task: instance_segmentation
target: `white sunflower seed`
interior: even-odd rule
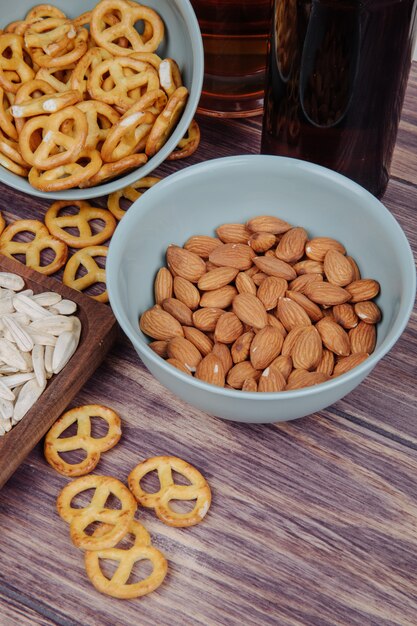
[[[46,375],[44,359],[44,354],[45,350],[44,346],[38,344],[34,346],[32,353],[33,368],[38,384],[41,386],[45,385],[46,381]]]
[[[59,315],[55,315],[49,318],[39,319],[32,322],[29,326],[29,331],[44,333],[51,334],[49,335],[59,336],[62,332],[69,331],[73,331],[73,319],[70,317]]]
[[[42,293],[34,294],[31,299],[43,307],[53,306],[57,304],[62,300],[62,296],[55,292],[44,292]]]
[[[15,345],[6,339],[0,337],[0,359],[7,365],[18,368],[20,370],[26,369],[26,362],[21,352],[17,349]]]
[[[40,386],[35,378],[33,378],[24,384],[17,398],[14,408],[12,423],[14,425],[19,422],[34,405],[44,391],[46,385]]]
[[[2,319],[5,326],[8,330],[17,346],[22,352],[30,352],[33,348],[34,344],[32,339],[30,336],[18,322],[10,316],[4,315]]]
[[[14,404],[13,402],[9,400],[5,400],[4,398],[0,398],[0,417],[4,420],[2,421],[8,420],[12,418],[14,413]]]
[[[79,337],[78,333],[66,331],[59,336],[54,350],[52,362],[53,373],[57,374],[63,369],[75,352],[78,346],[79,341]]]
[[[9,388],[14,389],[19,386],[36,377],[33,372],[28,372],[26,373],[18,373],[9,375],[2,378],[2,382]]]
[[[0,379],[0,397],[6,400],[8,400],[12,402],[15,400],[15,395],[7,385]]]
[[[53,306],[53,313],[56,314],[67,315],[71,315],[76,312],[77,308],[77,304],[70,300],[64,299],[59,302]]]
[[[56,342],[56,337],[50,334],[37,332],[33,331],[29,328],[28,327],[28,331],[33,340],[34,344],[37,344],[47,346],[55,346]]]
[[[46,317],[52,317],[53,315],[51,312],[44,308],[27,296],[22,294],[17,294],[13,299],[13,304],[16,310],[20,312],[26,313],[31,319],[33,321],[38,319],[42,319]]]
[[[8,272],[0,272],[0,287],[12,290],[15,292],[20,291],[24,288],[25,284],[23,279],[21,276]]]

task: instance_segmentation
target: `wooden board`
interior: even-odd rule
[[[131,468],[142,459],[155,454],[176,454],[196,465],[209,480],[213,493],[213,505],[203,523],[191,529],[172,529],[159,522],[151,511],[140,509],[136,516],[150,531],[153,543],[164,552],[170,565],[167,579],[157,591],[139,600],[119,601],[97,593],[86,578],[81,552],[71,544],[67,525],[56,515],[56,496],[68,481],[46,464],[40,442],[0,492],[0,626],[245,626],[415,626],[417,622],[417,383],[417,312],[415,308],[408,327],[393,349],[358,388],[330,408],[297,421],[276,425],[241,425],[216,419],[190,407],[160,385],[143,366],[129,342],[123,338],[115,344],[107,358],[73,400],[72,405],[96,402],[112,407],[122,416],[123,436],[118,446],[103,455],[95,473],[115,476],[124,482]],[[389,185],[383,201],[403,226],[417,254],[417,181],[414,177],[417,147],[417,63],[413,66]],[[201,118],[202,146],[191,159],[163,165],[155,174],[164,175],[205,159],[234,154],[259,152],[261,120],[224,121]],[[7,218],[31,217],[40,219],[48,202],[24,197],[15,191],[0,187]]]
[[[0,488],[7,480],[59,416],[100,364],[115,340],[118,332],[118,327],[110,308],[70,288],[3,255],[0,255],[0,271],[9,271],[22,276],[28,289],[32,289],[35,293],[50,291],[58,292],[62,297],[76,302],[78,307],[77,313],[82,325],[82,331],[79,346],[74,356],[60,373],[49,380],[46,388],[41,397],[23,419],[4,436],[0,438]]]

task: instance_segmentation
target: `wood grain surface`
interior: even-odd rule
[[[164,584],[152,594],[139,600],[121,601],[102,596],[92,588],[85,574],[82,555],[70,542],[68,528],[55,512],[56,495],[68,481],[46,465],[39,444],[0,493],[0,626],[53,625],[64,626],[269,626],[414,626],[417,622],[417,388],[417,319],[415,309],[409,325],[395,347],[357,389],[327,410],[293,422],[276,425],[241,425],[210,417],[179,400],[153,379],[125,338],[118,343],[72,404],[105,403],[121,414],[124,434],[118,446],[103,455],[95,473],[112,475],[124,481],[135,464],[149,456],[164,454],[179,455],[198,467],[208,479],[213,491],[213,504],[204,522],[190,529],[172,529],[159,522],[150,510],[139,510],[137,516],[150,531],[154,544],[166,554],[170,570]],[[402,225],[413,248],[417,252],[417,64],[413,64],[390,181],[384,201]],[[164,165],[156,173],[164,175],[195,162],[224,155],[258,152],[261,120],[217,121],[200,118],[203,142],[192,160]],[[7,216],[40,216],[45,203],[24,197],[2,186],[1,197]]]

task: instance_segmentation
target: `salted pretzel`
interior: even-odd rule
[[[98,172],[86,181],[79,183],[80,188],[86,188],[98,185],[99,184],[122,174],[126,174],[130,170],[140,167],[147,162],[148,158],[145,154],[141,153],[139,154],[135,154],[123,158],[118,161],[102,165]]]
[[[141,152],[145,147],[147,137],[157,116],[166,104],[167,99],[163,91],[159,89],[153,91],[149,91],[143,96],[126,112],[110,130],[102,147],[101,154],[105,162],[113,162],[137,152]]]
[[[128,488],[115,478],[90,474],[76,479],[68,484],[61,491],[57,500],[57,510],[60,516],[70,524],[70,535],[74,545],[83,550],[100,550],[113,547],[126,535],[137,508],[137,503]],[[88,505],[82,508],[75,508],[71,506],[72,500],[81,493],[94,488],[94,494]],[[85,531],[92,523],[99,523],[109,525],[105,532],[98,534],[88,535]],[[118,509],[110,509],[105,506],[108,499],[111,495],[117,498],[122,506]]]
[[[0,152],[0,165],[4,167],[8,170],[17,175],[27,178],[29,170],[21,166],[16,163],[11,159],[4,154]]]
[[[162,147],[166,142],[176,125],[183,110],[184,110],[188,97],[188,89],[182,86],[175,90],[169,98],[167,103],[164,109],[157,118],[151,130],[146,143],[145,152],[150,157],[155,155]]]
[[[12,103],[11,99],[9,94],[0,86],[0,128],[3,133],[12,139],[17,140],[18,138],[18,134],[13,117],[10,112],[9,108]]]
[[[121,599],[130,599],[143,596],[153,591],[161,585],[167,573],[168,567],[167,561],[161,552],[152,546],[149,534],[143,526],[137,521],[132,521],[128,531],[134,538],[134,544],[128,549],[113,548],[102,550],[85,552],[85,562],[86,572],[94,587],[99,591],[107,595]],[[135,563],[141,560],[151,561],[153,571],[144,579],[135,583],[128,583]],[[109,579],[105,576],[101,568],[100,560],[116,561],[118,565],[114,574]],[[101,534],[104,529],[98,528],[96,533]]]
[[[56,7],[49,4],[40,4],[35,6],[27,13],[25,17],[25,21],[29,22],[42,20],[48,18],[62,18],[66,19],[66,15],[61,10]]]
[[[0,84],[7,92],[16,93],[21,85],[27,81],[33,79],[35,74],[33,70],[24,60],[23,47],[23,37],[13,34],[2,34],[0,37]],[[5,72],[9,71],[16,73],[18,79],[10,80]],[[10,58],[6,58],[5,53],[6,50],[10,50],[11,55]]]
[[[25,264],[39,272],[48,275],[55,273],[65,265],[68,255],[68,249],[65,243],[51,236],[45,225],[41,222],[37,220],[18,220],[6,227],[0,237],[0,253],[12,258],[16,255],[25,255]],[[41,258],[42,252],[51,248],[55,254],[55,259],[46,265],[41,265]],[[15,241],[14,238],[21,233],[27,232],[34,234],[34,238],[30,241]]]
[[[20,87],[15,96],[14,102],[12,106],[17,106],[23,103],[28,103],[33,98],[37,98],[43,96],[49,96],[57,93],[57,91],[48,83],[40,79],[35,78],[25,83]],[[26,120],[22,118],[14,118],[10,111],[10,117],[14,120],[14,124],[18,134],[20,134]]]
[[[177,147],[166,159],[171,161],[175,160],[179,160],[191,156],[197,149],[200,143],[200,137],[201,139],[199,124],[193,119],[190,125],[184,138],[180,140]]]
[[[96,5],[92,12],[90,25],[91,33],[98,45],[116,56],[127,56],[133,51],[154,52],[162,41],[164,34],[164,25],[158,14],[152,9],[139,4],[117,0],[103,0]],[[120,21],[112,25],[108,26],[105,19],[106,15],[117,12]],[[121,36],[129,41],[129,47],[125,48],[116,43]],[[144,22],[144,29],[142,36],[135,27],[136,22]],[[152,33],[149,39],[149,32]]]
[[[159,77],[161,88],[165,91],[168,96],[171,96],[175,91],[177,89],[183,85],[180,71],[178,65],[172,58],[167,58],[162,60],[160,64],[158,69]]]
[[[7,138],[0,130],[0,152],[6,156],[10,159],[15,163],[23,168],[28,169],[29,165],[23,158],[19,146],[18,142]]]
[[[103,102],[90,100],[84,100],[76,105],[85,115],[87,119],[88,129],[88,133],[85,145],[86,149],[96,149],[101,150],[102,146],[106,139],[111,129],[118,123],[120,116],[111,106]]]
[[[149,64],[130,57],[119,57],[105,60],[100,63],[92,70],[87,83],[89,92],[93,98],[107,103],[111,105],[116,105],[121,109],[125,111],[135,104],[135,99],[130,93],[134,90],[140,88],[141,92],[159,89],[159,79],[156,70]],[[106,90],[102,84],[107,73],[114,86]]]
[[[128,55],[132,58],[149,64],[154,67],[155,70],[158,71],[162,60],[157,54],[149,52],[135,52]]]
[[[52,235],[64,242],[69,246],[75,248],[84,248],[101,244],[108,240],[112,235],[116,227],[116,221],[112,214],[107,210],[91,206],[87,201],[58,201],[53,203],[46,213],[44,218],[45,224]],[[104,222],[104,226],[98,232],[94,233],[90,223],[94,220],[99,220]],[[69,215],[60,215],[60,212],[67,207],[77,207],[79,211],[75,214]],[[78,235],[73,235],[65,228],[76,228],[78,231]]]
[[[41,170],[47,170],[76,161],[82,151],[88,132],[87,120],[83,112],[74,106],[70,106],[50,115],[42,115],[31,118],[26,122],[19,136],[19,144],[22,155],[26,162]],[[42,142],[33,149],[31,143],[32,136],[37,130],[42,130]],[[73,131],[71,135],[64,134],[61,130],[63,123],[69,121],[73,123]]]
[[[87,49],[88,31],[83,28],[76,30],[71,21],[57,18],[48,18],[34,23],[25,31],[25,44],[34,62],[40,67],[50,67],[61,68],[76,62],[86,53]]]
[[[117,413],[110,408],[99,405],[84,405],[65,412],[55,423],[45,437],[44,452],[47,462],[57,471],[61,474],[71,477],[84,475],[94,470],[100,459],[101,453],[109,450],[117,444],[121,436],[121,420]],[[105,436],[97,438],[91,435],[91,417],[99,417],[107,423],[108,431]],[[88,456],[80,462],[76,463],[66,462],[60,454],[76,450],[84,450]],[[68,437],[61,437],[65,430],[76,423],[77,427],[76,435]]]
[[[78,186],[80,187],[88,181],[93,180],[94,176],[99,172],[102,165],[102,160],[100,154],[97,150],[83,150],[75,162],[59,166],[46,171],[42,171],[35,167],[30,168],[28,177],[30,184],[34,187],[42,191],[59,191],[72,188]]]
[[[112,58],[109,52],[101,48],[94,46],[88,50],[82,58],[78,62],[71,73],[70,82],[71,89],[77,89],[83,96],[87,96],[87,83],[88,77],[93,69],[100,63],[105,60]]]
[[[47,68],[43,67],[38,70],[35,77],[37,79],[39,79],[47,83],[53,88],[55,92],[63,92],[68,90],[71,88],[70,81],[73,69],[72,65],[59,68],[51,67]]]
[[[63,276],[63,283],[79,291],[83,291],[97,283],[106,283],[106,274],[105,269],[101,268],[95,260],[95,257],[107,257],[108,249],[106,246],[92,246],[77,251],[69,260],[65,268]],[[107,289],[98,295],[90,296],[94,299],[100,302],[108,302],[108,298]],[[80,266],[84,267],[87,273],[76,279],[77,272]]]
[[[81,99],[81,94],[75,90],[69,90],[64,92],[44,95],[37,97],[31,97],[24,101],[18,103],[15,101],[10,110],[14,119],[19,119],[37,116],[47,113],[54,113],[79,102]],[[32,85],[35,81],[31,81]]]
[[[108,208],[117,220],[121,220],[126,212],[120,205],[121,199],[126,199],[133,203],[135,201],[144,193],[144,191],[160,181],[161,179],[157,177],[144,177],[131,185],[121,190],[111,193],[108,198]]]
[[[169,456],[157,456],[146,460],[136,466],[129,475],[128,484],[137,501],[144,507],[153,508],[158,518],[169,526],[186,527],[198,524],[205,516],[210,506],[211,500],[211,492],[208,483],[198,470],[180,458]],[[155,493],[145,492],[140,483],[144,476],[153,471],[157,471],[161,489]],[[188,513],[181,513],[174,511],[170,505],[170,500],[197,500],[193,510]],[[172,474],[173,470],[187,478],[191,484],[187,485],[180,485],[175,483]]]
[[[88,26],[90,25],[91,17],[91,11],[87,11],[76,17],[73,21],[74,27],[77,29],[82,27],[84,26]]]

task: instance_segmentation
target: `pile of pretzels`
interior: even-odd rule
[[[176,126],[188,99],[188,89],[183,85],[179,67],[173,59],[161,59],[155,52],[164,38],[164,23],[154,10],[130,0],[101,0],[94,9],[71,21],[59,8],[48,5],[38,5],[29,11],[23,20],[9,24],[0,35],[0,164],[14,173],[28,178],[32,187],[48,192],[80,187],[92,187],[141,166],[161,149]],[[191,141],[173,153],[172,158],[187,156],[198,146],[198,128],[194,122],[189,130]]]

